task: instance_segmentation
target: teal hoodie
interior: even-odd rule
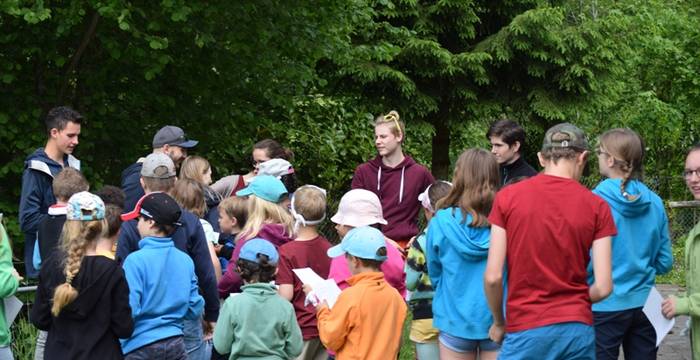
[[[274,360],[293,359],[300,355],[303,349],[303,340],[301,331],[298,325],[294,309],[290,302],[278,295],[275,285],[264,283],[254,283],[242,286],[242,293],[230,295],[224,303],[214,331],[213,343],[216,350],[221,354],[230,353],[229,359],[242,359]]]
[[[433,300],[433,326],[438,329],[451,335],[466,339],[486,339],[493,320],[485,297],[483,280],[490,241],[490,227],[477,228],[469,226],[472,220],[471,215],[467,214],[466,221],[460,208],[439,209],[431,221],[427,235],[426,255],[428,263],[428,271],[435,293]]]
[[[643,183],[636,180],[630,180],[625,189],[630,195],[640,195],[634,201],[627,200],[620,191],[621,179],[605,179],[592,191],[609,203],[618,233],[612,240],[612,269],[613,291],[609,297],[593,305],[593,311],[618,311],[642,307],[646,301],[650,290],[654,285],[656,275],[664,274],[671,270],[673,263],[667,217],[662,200]],[[589,283],[593,283],[592,263],[588,265]]]

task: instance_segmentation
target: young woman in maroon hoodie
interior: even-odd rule
[[[393,240],[404,250],[410,238],[418,234],[417,218],[420,210],[420,204],[417,197],[435,180],[427,168],[415,162],[411,157],[404,154],[402,150],[402,144],[405,138],[405,125],[400,119],[398,112],[392,110],[388,114],[378,116],[375,121],[375,144],[378,154],[375,158],[358,166],[355,171],[352,182],[352,189],[364,189],[374,192],[379,198],[382,205],[384,217],[388,223],[380,228],[384,235]]]

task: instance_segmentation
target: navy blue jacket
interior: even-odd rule
[[[126,168],[121,175],[121,187],[125,194],[124,212],[131,212],[140,198],[145,195],[144,190],[141,185],[140,181],[142,165],[141,158],[140,160]]]
[[[188,211],[183,209],[179,221],[182,225],[172,234],[172,240],[176,248],[188,254],[194,262],[195,270],[205,303],[205,320],[214,322],[218,318],[219,308],[219,303],[215,273],[203,229],[199,220],[195,215]],[[133,220],[122,223],[118,240],[116,257],[123,262],[129,254],[139,249],[140,236],[137,227],[137,220]]]
[[[26,158],[22,178],[22,184],[19,211],[20,228],[25,236],[25,250],[24,259],[30,276],[38,275],[32,267],[32,257],[39,224],[47,215],[49,206],[55,204],[56,200],[53,192],[52,185],[54,176],[63,169],[62,165],[49,158],[42,147],[40,148]],[[71,155],[65,155],[63,161],[65,165],[80,170],[80,161]]]

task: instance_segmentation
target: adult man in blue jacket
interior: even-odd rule
[[[203,337],[210,337],[219,312],[219,302],[213,265],[202,226],[198,217],[183,208],[179,221],[180,225],[171,236],[175,247],[189,255],[193,261],[201,292],[205,300],[204,319],[207,325],[203,335],[201,320],[185,320],[184,324],[185,344],[189,359],[209,359],[210,353],[206,355],[206,347],[202,341]],[[170,157],[162,153],[155,153],[147,156],[142,163],[139,182],[146,194],[154,192],[170,192],[175,183],[176,172],[174,163]],[[138,231],[136,220],[130,220],[122,223],[119,234],[116,257],[123,262],[129,254],[138,250],[141,237]],[[132,212],[140,210],[139,202],[143,200],[143,196],[136,205]],[[122,216],[129,218],[128,213]]]
[[[39,148],[27,157],[25,161],[19,210],[20,227],[25,236],[24,256],[26,275],[31,278],[38,277],[38,270],[33,267],[32,260],[39,223],[47,216],[48,208],[56,202],[52,189],[53,177],[65,167],[70,167],[80,170],[80,161],[71,155],[79,142],[82,117],[77,111],[65,106],[59,106],[50,110],[45,119],[48,138],[44,148]]]
[[[152,143],[153,149],[153,153],[162,153],[168,155],[177,167],[187,156],[188,149],[195,147],[199,143],[196,140],[188,139],[183,130],[178,127],[169,125],[161,128],[155,135]],[[140,182],[142,164],[145,158],[140,158],[123,171],[121,177],[121,187],[125,194],[125,200],[124,207],[125,211],[131,211],[134,207],[136,203],[144,194],[144,190]]]

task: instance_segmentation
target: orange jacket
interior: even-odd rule
[[[325,347],[336,352],[338,360],[353,359],[376,360],[396,359],[399,350],[403,326],[406,315],[407,307],[403,299],[396,290],[387,284],[382,272],[365,272],[353,276],[347,280],[351,286],[343,291],[338,298],[332,310],[325,306],[320,307],[317,313],[320,338]]]

